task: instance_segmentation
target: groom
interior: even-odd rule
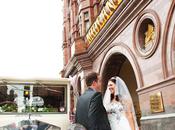
[[[86,83],[88,87],[88,88],[82,96],[81,95],[77,103],[76,112],[75,122],[80,124],[84,126],[88,130],[111,130],[110,125],[108,121],[107,114],[102,102],[102,96],[100,92],[101,90],[101,80],[98,73],[92,72],[93,73],[89,73],[86,78]]]

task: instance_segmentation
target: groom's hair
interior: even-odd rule
[[[95,72],[93,72],[89,73],[86,77],[86,84],[88,87],[91,86],[94,81],[97,82],[98,80],[98,76],[99,74]]]

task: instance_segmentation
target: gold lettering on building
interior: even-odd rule
[[[94,24],[92,27],[92,31],[95,37],[96,33],[96,32],[94,28]]]
[[[97,33],[100,29],[100,28],[97,24],[97,22],[95,22],[94,25],[95,30]]]
[[[104,8],[108,16],[111,16],[109,15],[113,13],[112,12],[108,6],[105,6]]]
[[[122,1],[123,0],[108,0],[106,3],[105,8],[104,6],[100,14],[95,21],[89,30],[86,35],[86,37],[89,43],[90,44],[98,34],[103,27],[111,16],[115,11],[119,5]]]
[[[101,27],[100,24],[101,26],[100,19],[98,16],[95,22],[97,24],[99,31],[101,28]]]
[[[122,1],[117,0],[113,0],[112,1],[114,4],[115,5],[119,4],[117,3]]]
[[[103,26],[105,21],[103,12],[101,12],[100,17],[101,29]]]
[[[154,113],[163,112],[164,110],[163,102],[162,97],[162,96],[161,92],[159,92],[150,96],[150,108],[152,113]]]
[[[112,13],[116,8],[116,4],[115,6],[112,0],[112,2],[109,0],[108,2],[107,0],[106,6],[110,8],[109,9],[111,10]]]
[[[107,14],[105,9],[103,8],[102,12],[104,17],[104,19],[106,22],[109,18],[109,15]]]

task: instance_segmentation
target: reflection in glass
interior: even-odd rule
[[[15,84],[11,84],[9,85],[1,85],[0,88],[0,112],[20,112],[18,113],[27,112],[65,112],[66,107],[65,98],[65,87],[60,87],[49,85],[42,85],[38,84],[32,85],[28,84],[24,85]]]
[[[50,124],[36,120],[22,120],[22,121],[15,123],[10,124],[2,127],[0,127],[0,130],[61,130],[60,128],[51,124]]]

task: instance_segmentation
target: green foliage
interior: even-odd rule
[[[25,113],[30,112],[58,112],[57,108],[52,107],[54,106],[49,105],[48,106],[38,107],[34,106],[30,107],[31,106],[26,106],[26,109],[23,109],[22,112],[27,112]],[[5,105],[1,105],[0,108],[0,112],[17,112],[17,105],[15,104],[3,104]]]
[[[52,107],[53,106],[48,105],[48,106],[39,107],[33,106],[32,107],[28,106],[26,107],[26,111],[24,112],[58,112],[58,110],[57,109]]]
[[[1,112],[17,112],[17,105],[15,104],[3,104],[5,105],[1,105],[0,108]]]

